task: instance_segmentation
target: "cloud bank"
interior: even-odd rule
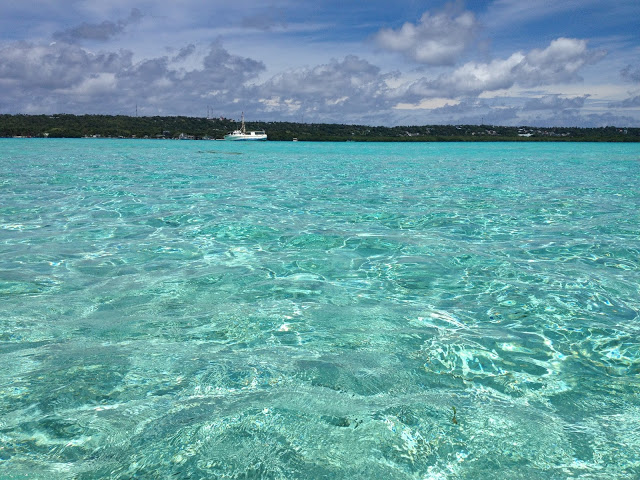
[[[220,38],[209,43],[184,41],[167,47],[161,45],[143,55],[132,49],[114,47],[125,32],[148,31],[155,18],[135,9],[121,20],[79,24],[40,41],[17,41],[0,44],[0,113],[92,113],[133,114],[136,104],[141,115],[180,115],[203,116],[212,111],[218,116],[237,117],[243,109],[252,119],[375,124],[475,123],[530,124],[565,121],[577,126],[615,121],[615,115],[585,114],[596,101],[594,95],[549,93],[552,85],[556,93],[560,87],[581,82],[586,69],[606,58],[606,51],[590,48],[587,39],[562,37],[492,58],[470,60],[482,26],[478,16],[456,4],[439,10],[424,12],[416,23],[406,23],[396,28],[377,28],[373,38],[378,48],[409,60],[417,69],[408,74],[382,68],[376,57],[346,53],[337,58],[272,73],[255,50],[226,46]],[[235,27],[249,35],[287,35],[287,11],[275,9],[270,17],[238,16]],[[609,102],[610,107],[629,113],[638,108],[638,91]],[[619,78],[634,84],[640,83],[639,70],[633,65],[618,68]],[[620,120],[628,121],[630,117],[619,116]]]
[[[516,86],[535,87],[578,80],[580,68],[599,60],[604,53],[589,50],[585,40],[560,38],[552,41],[547,48],[515,53],[508,58],[484,63],[469,62],[434,78],[424,77],[412,82],[401,83],[399,73],[383,73],[379,67],[353,54],[321,65],[283,72],[257,84],[257,79],[265,70],[265,65],[257,60],[232,54],[217,41],[202,50],[193,45],[185,45],[173,56],[164,55],[135,62],[131,51],[93,53],[77,44],[61,43],[41,45],[22,42],[0,49],[0,84],[23,111],[32,112],[42,107],[59,111],[107,111],[121,113],[137,103],[142,113],[198,115],[208,106],[226,115],[242,109],[280,118],[326,119],[323,121],[366,121],[374,123],[388,123],[398,104],[418,104],[428,98],[450,98],[453,104],[470,106],[454,99],[478,97],[482,94]],[[588,97],[561,98],[557,95],[530,100],[525,106],[528,111],[581,108]],[[199,57],[199,67],[186,70],[182,61]],[[382,121],[381,113],[388,115],[387,122]],[[434,110],[436,119],[442,111]]]
[[[578,72],[585,66],[596,62],[604,56],[605,52],[588,50],[586,40],[560,38],[552,41],[546,49],[536,49],[527,53],[519,52],[512,54],[508,59],[500,59],[485,63],[477,62],[468,62],[449,73],[443,74],[434,79],[423,78],[409,86],[406,98],[416,102],[426,97],[442,97],[453,98],[472,95],[478,96],[484,93],[508,89],[515,86],[526,87],[535,87],[576,81],[580,79]]]
[[[374,39],[381,48],[395,52],[400,52],[416,62],[432,65],[453,65],[472,42],[478,29],[478,25],[474,14],[468,11],[460,11],[458,7],[449,5],[444,10],[432,14],[428,12],[424,13],[417,24],[407,22],[400,29],[381,29]]]
[[[70,43],[77,43],[87,40],[105,42],[124,31],[127,26],[138,22],[142,19],[143,15],[137,8],[133,8],[128,18],[116,22],[108,21],[104,21],[99,24],[93,24],[83,23],[75,27],[60,32],[56,32],[52,35],[55,40]]]

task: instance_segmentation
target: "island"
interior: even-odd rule
[[[595,128],[468,125],[379,126],[343,124],[280,122],[257,121],[245,123],[248,130],[263,130],[267,132],[269,141],[374,141],[394,142],[487,141],[557,141],[592,142],[640,142],[640,128],[608,126]],[[70,114],[36,115],[12,114],[0,114],[0,137],[81,138],[118,138],[212,140],[222,139],[224,135],[237,128],[238,122],[224,117],[212,118],[177,116],[76,115]]]

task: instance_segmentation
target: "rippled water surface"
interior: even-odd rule
[[[567,479],[638,479],[640,475],[640,150],[639,144],[458,144],[260,143],[0,139],[0,477],[58,479],[134,478]]]

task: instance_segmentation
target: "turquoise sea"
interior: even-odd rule
[[[431,143],[393,144],[274,142],[256,144],[204,141],[0,139],[0,478],[5,479],[524,479],[640,479],[640,144],[521,143]]]

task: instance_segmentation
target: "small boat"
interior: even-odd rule
[[[264,130],[256,131],[251,131],[247,132],[245,126],[244,118],[244,114],[242,112],[241,123],[241,129],[236,130],[231,133],[224,136],[224,140],[237,141],[262,141],[267,140],[267,135]]]

